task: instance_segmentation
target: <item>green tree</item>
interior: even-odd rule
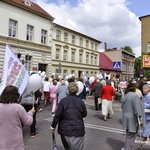
[[[134,66],[134,78],[137,78],[135,77],[139,78],[140,76],[141,62],[141,56],[140,56],[136,58],[135,57]]]
[[[129,46],[124,46],[126,47],[122,48],[130,53],[134,54],[132,48]]]

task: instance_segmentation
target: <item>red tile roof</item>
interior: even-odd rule
[[[37,13],[42,16],[48,18],[46,19],[51,19],[53,22],[54,18],[42,8],[37,4],[33,2],[31,2],[31,6],[26,5],[25,2],[27,0],[1,0],[3,1],[19,7],[19,6],[23,9],[28,10],[33,13],[37,14]]]
[[[99,53],[99,66],[102,70],[103,69],[113,70],[113,62],[110,60],[112,59],[110,59],[103,53]]]

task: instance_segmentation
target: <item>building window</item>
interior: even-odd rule
[[[58,48],[56,48],[56,58],[55,56],[56,59],[60,59],[60,49]]]
[[[76,72],[73,70],[71,70],[71,74],[74,74]]]
[[[95,43],[95,50],[97,50],[97,43]]]
[[[26,40],[29,41],[33,41],[33,26],[27,25],[27,33]]]
[[[82,53],[80,53],[79,56],[79,63],[82,63]]]
[[[147,47],[147,51],[149,54],[150,50],[150,42],[148,42]]]
[[[61,32],[62,31],[58,30],[56,32],[56,39],[59,40],[61,39]]]
[[[95,65],[97,65],[97,56],[95,56]]]
[[[91,56],[91,64],[93,64],[93,56]]]
[[[74,63],[75,59],[75,52],[73,50],[71,56],[71,61],[73,61]]]
[[[64,32],[64,41],[67,42],[68,42],[68,33],[66,32]]]
[[[67,50],[64,50],[63,56],[63,60],[67,60]]]
[[[76,41],[75,36],[75,35],[72,35],[72,44],[75,44],[75,39]]]
[[[31,62],[32,60],[32,56],[31,56],[27,54],[25,57],[24,64],[25,68],[29,71],[33,70],[32,69],[32,65],[31,67],[32,64]]]
[[[86,71],[86,75],[89,76],[89,71]]]
[[[86,48],[89,48],[89,42],[90,41],[86,40]]]
[[[41,32],[41,42],[42,44],[46,44],[47,31],[42,29]]]
[[[80,38],[80,46],[83,46],[83,40],[84,39]]]
[[[89,62],[89,56],[90,55],[86,54],[86,64],[90,63]]]
[[[9,36],[12,37],[16,37],[17,35],[16,36],[17,28],[17,21],[15,21],[10,19],[9,22]]]
[[[91,49],[95,48],[94,47],[93,42],[91,42]]]

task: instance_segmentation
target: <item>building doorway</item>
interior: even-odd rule
[[[45,71],[46,73],[47,69],[47,64],[38,64],[38,70],[42,72]]]

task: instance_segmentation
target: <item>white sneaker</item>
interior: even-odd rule
[[[124,148],[120,149],[123,150],[124,150]]]

